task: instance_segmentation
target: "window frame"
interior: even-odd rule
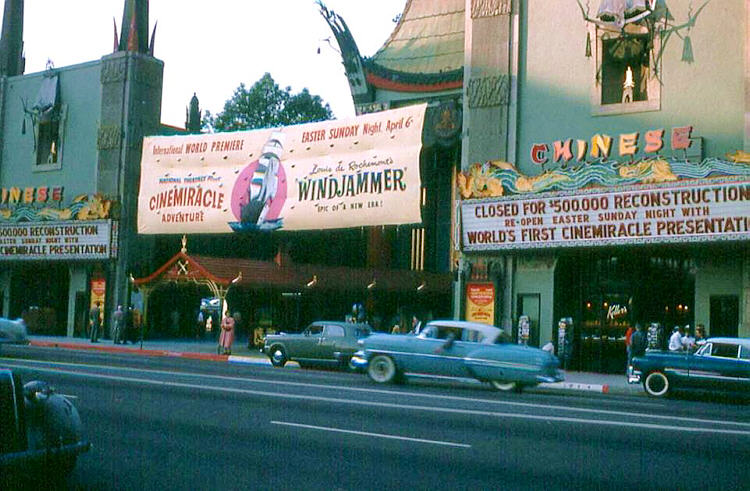
[[[57,138],[57,160],[55,163],[43,164],[38,163],[40,154],[41,138],[41,121],[36,121],[34,130],[35,142],[32,158],[32,172],[46,172],[62,169],[62,164],[64,152],[65,132],[68,108],[66,104],[60,104],[58,109],[57,128],[58,135]]]
[[[654,72],[655,67],[650,65],[656,60],[653,51],[649,56],[649,71],[646,91],[648,95],[647,100],[622,103],[602,104],[602,85],[600,69],[603,62],[603,47],[604,41],[614,39],[621,36],[620,32],[606,29],[590,24],[588,28],[590,37],[595,40],[594,45],[595,54],[590,58],[593,77],[593,82],[590,87],[591,116],[602,116],[655,111],[661,111],[661,82]],[[647,34],[647,28],[633,24],[628,24],[625,28],[630,34]],[[654,33],[653,46],[661,46],[661,33]],[[658,65],[656,73],[661,73],[661,61]]]

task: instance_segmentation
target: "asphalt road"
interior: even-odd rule
[[[77,352],[23,347],[4,349],[0,364],[19,370],[25,380],[42,379],[52,383],[60,393],[72,396],[94,448],[82,456],[68,484],[69,489],[482,489],[748,489],[750,485],[750,413],[746,402],[689,396],[661,401],[640,397],[587,394],[510,394],[493,392],[488,386],[429,380],[411,380],[404,386],[378,386],[360,374],[248,365],[244,366],[167,358]]]

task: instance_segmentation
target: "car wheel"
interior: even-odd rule
[[[286,356],[285,352],[283,348],[279,346],[274,346],[269,352],[269,357],[271,364],[275,367],[283,367],[288,360]]]
[[[490,383],[494,389],[504,392],[508,392],[520,389],[520,385],[515,382],[504,381],[496,380],[492,380]]]
[[[395,364],[389,356],[383,355],[375,355],[370,361],[368,365],[368,376],[374,381],[380,383],[385,383],[394,382],[397,377],[397,372]]]
[[[644,382],[644,389],[650,396],[657,397],[662,397],[668,394],[670,388],[670,384],[669,380],[663,372],[656,371],[648,374]]]

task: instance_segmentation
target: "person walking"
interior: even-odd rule
[[[203,311],[199,309],[196,321],[196,339],[201,339],[205,330],[205,326],[204,315]]]
[[[632,356],[631,344],[632,342],[632,336],[635,331],[633,327],[629,326],[625,333],[625,343],[627,360],[626,367],[626,371],[631,364]]]
[[[701,346],[706,343],[706,338],[707,338],[705,326],[702,324],[697,324],[695,330],[695,336],[694,341],[696,346]]]
[[[93,308],[92,306],[89,316],[91,329],[90,330],[90,341],[94,343],[98,342],[99,330],[101,323],[101,317],[100,302],[96,301]]]
[[[231,349],[234,338],[234,334],[235,320],[231,314],[227,313],[221,323],[221,333],[219,341],[218,353],[220,354],[231,355]]]
[[[112,336],[114,344],[118,344],[123,342],[124,326],[124,314],[123,310],[122,305],[118,305],[113,315],[114,325],[114,330]]]
[[[126,344],[129,340],[135,345],[134,322],[134,307],[131,303],[128,308],[124,314],[124,331],[121,337],[122,344]]]

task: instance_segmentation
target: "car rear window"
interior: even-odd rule
[[[366,328],[355,328],[354,333],[354,335],[358,338],[362,338],[366,337],[370,335],[370,329]]]

